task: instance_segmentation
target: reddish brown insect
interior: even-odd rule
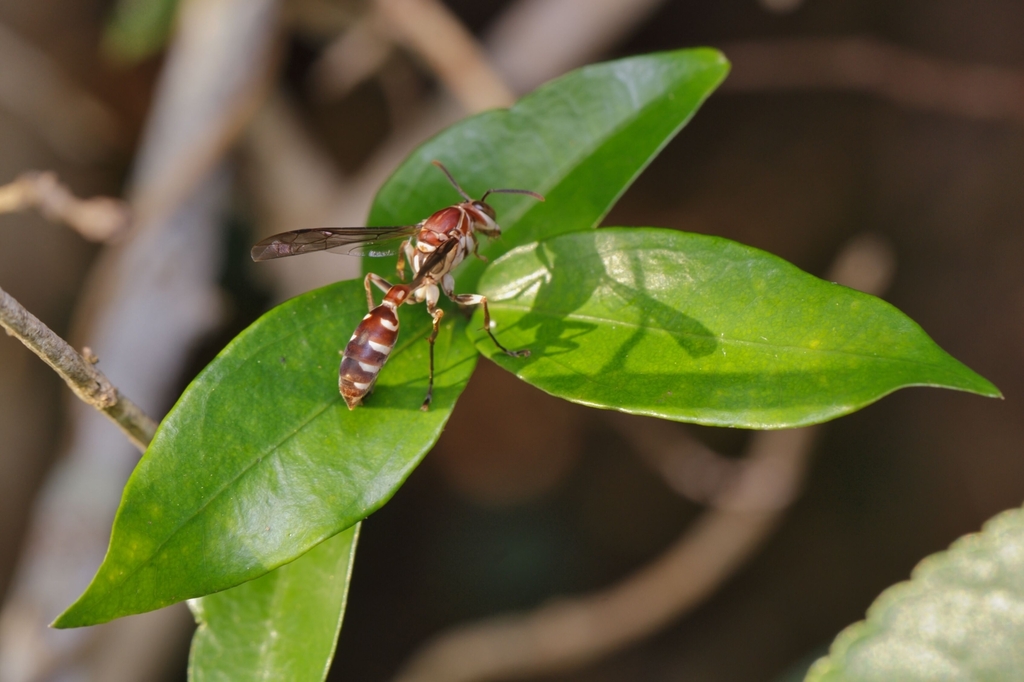
[[[421,409],[427,410],[432,399],[434,371],[434,346],[443,312],[437,305],[441,292],[458,305],[483,305],[486,332],[500,350],[513,357],[527,357],[529,350],[509,351],[494,337],[486,296],[476,294],[455,294],[452,271],[470,252],[480,258],[476,233],[496,238],[500,233],[494,209],[484,201],[490,193],[525,194],[543,202],[543,197],[533,191],[514,189],[490,189],[478,201],[470,198],[441,163],[434,161],[465,201],[440,210],[414,226],[375,228],[321,228],[291,231],[273,236],[256,244],[251,253],[253,260],[259,261],[316,251],[330,251],[356,255],[386,256],[398,253],[397,273],[404,280],[406,261],[415,275],[410,284],[393,284],[371,272],[364,279],[369,312],[357,327],[345,349],[339,371],[339,390],[350,410],[355,408],[372,389],[380,371],[397,341],[399,322],[397,308],[405,302],[425,302],[434,321],[430,339],[430,357],[428,388]],[[374,306],[371,284],[386,292],[383,303]]]

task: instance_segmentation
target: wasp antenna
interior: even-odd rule
[[[472,199],[462,188],[445,166],[439,161],[435,160],[431,162],[440,169],[446,176],[455,189],[459,192],[462,197],[468,201],[472,201]]]
[[[489,189],[480,200],[482,203],[490,193],[522,194],[529,196],[541,202],[545,202],[545,198],[541,195],[533,191],[521,189]]]

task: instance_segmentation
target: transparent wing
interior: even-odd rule
[[[262,240],[252,247],[251,256],[254,261],[262,261],[305,253],[320,251],[329,251],[348,255],[377,257],[397,254],[403,240],[415,234],[417,226],[404,226],[400,227],[356,227],[304,229],[281,233]]]

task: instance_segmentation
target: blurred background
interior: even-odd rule
[[[419,141],[467,114],[508,103],[539,84],[585,62],[702,44],[718,47],[734,62],[731,77],[620,201],[605,224],[663,226],[724,236],[776,253],[809,272],[880,293],[922,325],[941,346],[1001,388],[1003,402],[947,391],[913,388],[817,429],[767,435],[664,423],[591,410],[547,397],[483,360],[439,444],[395,498],[364,525],[332,680],[472,680],[507,674],[529,679],[615,682],[640,680],[771,681],[816,655],[888,585],[906,578],[917,561],[1024,499],[1024,41],[1024,5],[1016,0],[722,0],[712,3],[657,0],[0,0],[0,185],[32,170],[53,171],[77,197],[120,196],[132,206],[131,225],[104,209],[77,222],[109,224],[114,238],[100,245],[40,213],[68,220],[68,204],[31,178],[11,208],[43,207],[0,216],[0,286],[78,348],[88,345],[113,383],[158,419],[221,346],[275,302],[358,271],[358,260],[316,255],[253,268],[248,246],[273,232],[316,225],[362,225],[375,189]],[[122,434],[75,400],[59,379],[16,340],[3,336],[0,347],[0,680],[184,680],[192,620],[183,605],[81,631],[48,631],[45,625],[82,591],[102,558],[121,487],[139,456]]]

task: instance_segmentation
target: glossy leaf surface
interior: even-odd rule
[[[559,234],[596,227],[633,180],[692,116],[728,72],[728,63],[717,50],[695,49],[636,57],[585,67],[542,87],[507,110],[488,111],[444,131],[416,150],[384,185],[369,217],[372,225],[402,225],[411,213],[423,217],[443,207],[437,203],[438,195],[457,202],[458,196],[431,161],[442,161],[471,197],[478,198],[489,188],[516,188],[532,190],[547,197],[544,203],[519,195],[492,195],[486,200],[496,208],[503,231],[502,239],[482,244],[481,253],[492,259],[518,245]],[[458,271],[457,291],[473,292],[485,263],[471,258]]]
[[[655,228],[614,228],[564,235],[510,252],[487,269],[480,289],[490,300],[497,333],[507,347],[531,349],[532,355],[522,360],[501,355],[481,331],[482,317],[479,310],[470,328],[478,349],[526,381],[550,393],[583,404],[703,424],[751,428],[784,428],[821,422],[855,410],[899,388],[914,385],[938,386],[997,396],[995,387],[940,349],[917,324],[885,301],[814,277],[768,253],[720,238]]]
[[[89,625],[232,587],[297,558],[314,545],[359,521],[390,498],[438,437],[475,364],[477,353],[465,335],[466,318],[454,312],[445,316],[437,348],[437,388],[430,412],[418,411],[426,388],[428,316],[422,306],[402,306],[400,338],[367,405],[349,413],[337,392],[338,353],[367,309],[361,283],[347,282],[310,292],[274,309],[237,337],[195,380],[166,419],[126,487],[107,557],[86,593],[54,623],[58,627]],[[589,67],[548,84],[506,112],[490,112],[461,123],[431,140],[401,167],[382,190],[373,209],[373,224],[412,224],[458,199],[451,187],[429,160],[442,159],[470,191],[479,195],[487,186],[522,187],[548,192],[547,204],[511,194],[493,196],[501,223],[510,235],[594,227],[628,184],[687,119],[724,76],[728,66],[721,55],[708,49],[651,55]],[[489,246],[498,253],[511,245],[505,237]],[[459,275],[457,290],[472,292]],[[393,267],[392,258],[380,270]]]
[[[926,559],[914,570],[911,580],[888,588],[869,609],[866,620],[849,627],[836,638],[829,656],[818,661],[807,674],[807,682],[932,682],[936,680],[1003,682],[1020,681],[1024,665],[1024,511],[1018,509],[1005,512],[989,521],[980,533],[962,537],[947,550]]]
[[[238,682],[272,680],[288,680],[292,682],[319,682],[325,679],[341,625],[358,533],[358,525],[323,542],[296,560],[254,580],[225,591],[189,601],[199,627],[193,638],[189,664],[189,682]]]
[[[126,486],[107,557],[86,593],[55,623],[59,627],[98,622],[222,590],[261,575],[300,556],[316,544],[361,520],[389,499],[436,440],[472,370],[476,355],[462,330],[466,321],[453,317],[443,325],[436,346],[441,363],[435,385],[435,410],[420,412],[427,379],[427,345],[421,332],[403,333],[366,406],[349,412],[337,390],[338,353],[367,309],[362,284],[350,280],[316,290],[280,305],[241,334],[195,379],[165,421]],[[402,310],[403,319],[427,318],[422,306]]]

